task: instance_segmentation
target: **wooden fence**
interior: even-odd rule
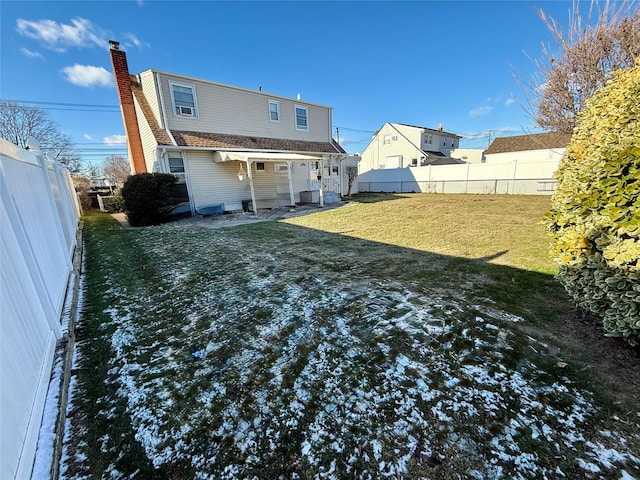
[[[0,479],[30,479],[56,344],[63,334],[61,320],[69,278],[72,271],[72,261],[80,212],[74,188],[68,171],[59,165],[44,158],[40,152],[23,150],[0,138],[0,402]]]

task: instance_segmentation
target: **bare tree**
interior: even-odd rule
[[[29,140],[33,138],[39,142],[41,150],[46,153],[48,157],[63,164],[73,171],[80,170],[80,160],[75,150],[70,136],[62,132],[56,123],[52,121],[44,110],[36,107],[21,105],[10,101],[0,100],[0,136],[22,148],[27,148]]]
[[[103,169],[105,177],[114,182],[118,187],[122,186],[127,178],[131,173],[129,161],[123,157],[118,155],[110,155],[105,161]]]
[[[596,0],[591,1],[586,18],[580,13],[580,2],[575,0],[569,14],[569,27],[565,30],[559,22],[540,9],[536,11],[549,30],[557,46],[556,51],[548,44],[542,43],[542,59],[534,60],[535,73],[530,79],[523,79],[520,75],[514,74],[526,98],[525,109],[540,127],[564,133],[571,133],[576,124],[578,114],[589,97],[605,84],[612,71],[633,66],[640,55],[640,3],[623,0],[619,2],[607,0],[602,4]]]
[[[358,168],[355,166],[346,166],[345,170],[347,174],[348,187],[347,196],[350,196],[352,187],[355,180],[358,174]]]

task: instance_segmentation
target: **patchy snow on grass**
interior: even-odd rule
[[[588,391],[582,391],[560,372],[543,370],[522,353],[530,346],[543,353],[544,345],[512,328],[512,324],[524,320],[497,309],[470,304],[460,296],[448,297],[398,282],[349,276],[304,262],[296,256],[248,249],[230,234],[193,232],[186,240],[175,227],[141,230],[140,243],[148,245],[162,274],[163,286],[143,293],[114,288],[107,293],[111,352],[107,382],[113,385],[116,398],[104,400],[106,410],[118,399],[126,403],[126,415],[148,459],[157,469],[178,465],[189,478],[428,478],[452,468],[463,478],[490,479],[574,478],[578,471],[591,478],[606,478],[618,471],[640,473],[640,461],[628,447],[640,443],[640,436],[625,439],[611,429],[602,434],[593,426],[603,414]],[[167,251],[178,243],[184,254],[178,256]],[[124,476],[113,467],[111,478]]]

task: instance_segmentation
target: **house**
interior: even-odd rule
[[[565,134],[553,132],[533,134],[496,138],[485,152],[485,163],[502,163],[516,160],[521,161],[535,161],[539,162],[554,161],[560,161],[571,138],[571,134]]]
[[[260,88],[251,90],[190,77],[151,69],[135,75],[130,75],[125,52],[119,49],[119,42],[111,41],[110,53],[126,134],[132,173],[161,172],[175,174],[188,199],[183,206],[194,214],[219,210],[246,210],[250,201],[254,210],[294,204],[301,201],[301,192],[321,190],[341,193],[341,161],[348,156],[343,148],[332,139],[332,107],[266,93]]]
[[[444,131],[441,124],[437,129],[387,122],[375,133],[372,139],[362,153],[359,169],[361,174],[370,170],[391,169],[432,165],[457,164],[465,163],[464,160],[451,157],[451,153],[458,149],[461,136]]]

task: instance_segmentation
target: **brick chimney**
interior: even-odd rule
[[[131,87],[131,81],[125,52],[119,49],[119,42],[110,40],[110,53],[116,86],[118,92],[125,131],[127,139],[127,145],[130,164],[134,174],[143,173],[147,172],[142,146],[141,138],[135,108],[133,95]]]

